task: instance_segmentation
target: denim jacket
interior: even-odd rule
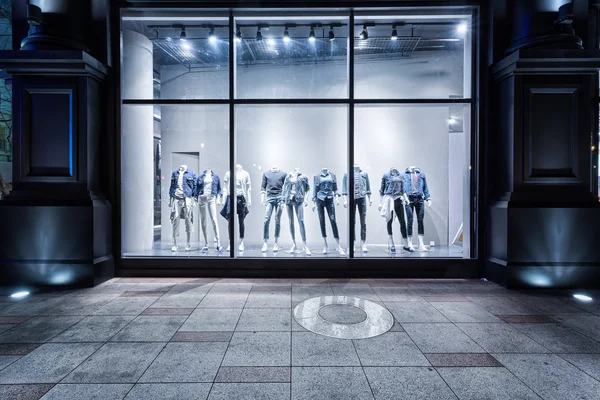
[[[355,171],[355,181],[358,177],[358,187],[354,187],[355,197],[357,199],[363,198],[371,194],[370,181],[369,176],[367,172],[360,169],[357,174]],[[348,195],[348,175],[349,174],[345,173],[343,178],[342,187],[342,195]]]
[[[183,189],[185,198],[189,198],[195,196],[196,184],[196,176],[194,172],[188,170],[183,173]],[[174,197],[178,184],[179,174],[180,170],[177,170],[172,173],[169,193],[170,197]]]
[[[391,172],[388,172],[383,175],[381,183],[380,192],[379,190],[381,196],[388,195],[402,195],[404,192],[404,175],[400,173],[396,177],[400,179],[394,182],[394,177]]]
[[[308,177],[302,173],[298,173],[297,177],[296,186],[296,192],[294,198],[296,202],[304,202],[306,194],[309,192],[310,188]],[[290,172],[285,179],[282,191],[283,195],[283,199],[284,203],[289,203],[292,199],[292,187],[293,183],[291,179],[293,175]]]
[[[337,179],[335,173],[328,172],[328,174],[324,176],[321,174],[315,175],[314,178],[313,202],[316,202],[317,198],[322,201],[326,199],[332,199],[337,196],[339,196],[338,192]],[[331,179],[322,179],[328,177]]]
[[[403,174],[404,184],[404,190],[407,195],[412,196],[420,196],[424,200],[430,200],[430,195],[425,174],[418,168],[413,169],[417,178],[416,185],[416,189],[417,190],[413,191],[413,182],[414,176],[411,170],[408,167]]]
[[[212,171],[212,178],[211,195],[216,197],[222,194],[221,184],[219,176]],[[204,191],[204,185],[205,185],[204,181],[208,170],[204,170],[197,178],[196,185],[195,197],[197,198],[202,195],[203,195]]]

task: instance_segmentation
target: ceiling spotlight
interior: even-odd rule
[[[256,37],[256,39],[257,41],[261,41],[263,39],[261,31],[261,29],[259,26],[257,32]]]
[[[314,42],[316,40],[315,31],[314,33],[314,29],[312,26],[309,34],[309,38],[308,38],[310,42]]]
[[[235,35],[235,41],[239,43],[241,42],[242,38],[242,34],[240,28],[237,28]]]
[[[286,43],[289,43],[291,40],[288,29],[286,26],[283,37],[283,41]]]
[[[461,35],[465,35],[468,29],[468,28],[466,23],[462,23],[457,26],[457,33]]]
[[[334,26],[330,27],[329,36],[329,40],[332,41],[335,39],[335,35],[334,32],[333,27]]]
[[[215,36],[214,28],[211,28],[211,30],[208,37],[210,43],[216,43],[217,39],[216,34]]]
[[[453,118],[448,119],[447,121],[449,125],[453,125],[456,124],[457,120]]]
[[[182,48],[186,50],[190,50],[192,48],[191,44],[187,41],[184,40],[181,45]]]
[[[398,39],[398,34],[395,26],[393,26],[393,29],[391,35],[391,40],[395,40],[394,41]]]
[[[17,292],[13,294],[10,295],[11,298],[22,298],[28,296],[30,293],[26,291],[21,291],[23,292]]]
[[[582,294],[575,294],[574,297],[579,300],[588,302],[594,300],[590,297]]]
[[[359,37],[361,40],[365,40],[368,39],[368,33],[367,26],[365,25],[363,25],[363,29],[359,36]]]
[[[185,27],[183,27],[181,28],[180,39],[182,41],[186,41],[187,39],[186,30],[185,32]]]
[[[274,46],[276,43],[274,39],[273,38],[269,38],[268,40],[268,44],[271,46]]]

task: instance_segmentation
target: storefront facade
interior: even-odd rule
[[[320,4],[307,8],[205,2],[92,2],[89,9],[63,11],[85,15],[93,23],[77,32],[30,30],[20,45],[25,50],[5,55],[2,67],[13,75],[16,101],[24,105],[13,114],[22,140],[14,146],[13,191],[0,206],[17,233],[2,240],[35,235],[42,220],[48,234],[32,249],[17,246],[5,253],[4,275],[12,281],[54,285],[89,284],[114,276],[365,277],[487,277],[509,285],[568,286],[597,277],[591,237],[600,237],[597,226],[579,244],[579,256],[535,253],[560,237],[550,235],[556,224],[575,218],[598,219],[596,159],[597,128],[598,54],[568,30],[546,34],[551,5],[528,14],[515,5],[511,14],[499,6],[465,2],[449,5],[408,2]],[[521,23],[531,18],[530,31],[502,29],[501,21],[509,18]],[[15,32],[24,32],[16,14]],[[57,11],[69,3],[56,0]],[[49,238],[69,237],[68,244]],[[50,158],[44,148],[55,149]],[[589,4],[586,21],[594,9]]]

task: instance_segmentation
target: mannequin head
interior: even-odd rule
[[[295,168],[289,173],[294,174],[300,174],[301,172],[300,173],[300,168],[298,167]]]
[[[241,165],[240,164],[236,164],[235,169],[236,167],[236,171],[241,171],[243,169]]]
[[[395,167],[391,167],[390,169],[390,173],[394,175],[395,175],[399,174],[399,170]]]
[[[359,164],[354,164],[353,167],[355,171],[359,171],[360,169],[360,168]]]
[[[321,174],[324,175],[325,175],[329,174],[329,170],[326,168],[322,168],[321,170]]]
[[[187,167],[188,169],[187,165],[182,165],[179,167],[179,171],[187,171]]]
[[[277,172],[281,169],[276,165],[275,165],[271,167],[271,171],[273,172]]]

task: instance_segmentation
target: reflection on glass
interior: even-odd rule
[[[222,217],[224,177],[229,165],[229,115],[228,106],[215,105],[205,106],[155,106],[129,105],[123,107],[122,158],[122,203],[123,251],[125,256],[187,257],[192,256],[228,256],[224,249],[227,245],[227,220]]]
[[[346,17],[315,17],[311,19],[291,17],[287,19],[260,19],[240,18],[236,19],[237,36],[236,34],[237,90],[236,97],[240,99],[261,98],[269,99],[308,98],[347,98],[347,41],[348,23]]]
[[[469,231],[468,218],[469,212],[470,118],[469,107],[461,105],[423,106],[372,105],[355,107],[355,141],[354,156],[361,175],[369,173],[373,198],[378,207],[361,204],[360,211],[366,209],[365,217],[367,229],[366,236],[369,252],[357,251],[355,256],[378,257],[469,257],[468,245]]]
[[[236,132],[237,162],[249,173],[252,186],[252,195],[250,211],[245,217],[244,251],[237,254],[244,257],[322,257],[346,257],[348,224],[347,211],[340,205],[341,181],[347,167],[347,105],[281,105],[263,106],[241,105],[236,107]]]
[[[355,41],[355,97],[359,99],[412,98],[471,98],[471,47],[470,16],[419,15],[415,16],[390,16],[356,17],[354,33]]]

